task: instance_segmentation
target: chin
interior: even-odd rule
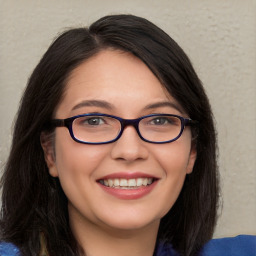
[[[133,231],[147,228],[151,226],[158,226],[160,222],[160,218],[146,218],[145,214],[144,216],[138,217],[137,218],[130,216],[124,216],[121,218],[116,216],[116,218],[108,221],[106,219],[104,222],[109,228],[121,231]]]

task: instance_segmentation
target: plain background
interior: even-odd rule
[[[19,101],[29,76],[41,57],[57,34],[67,28],[81,26],[86,26],[104,15],[111,14],[127,13],[145,17],[159,26],[178,42],[191,59],[194,66],[206,89],[214,111],[219,138],[219,160],[223,203],[216,231],[214,237],[233,236],[240,234],[256,234],[255,226],[256,220],[256,58],[256,0],[185,0],[181,1],[163,0],[133,0],[127,1],[119,0],[25,0],[21,1],[9,0],[0,0],[0,165],[2,169],[7,158],[12,135],[12,123],[17,110]]]

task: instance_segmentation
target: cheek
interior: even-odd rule
[[[179,175],[183,176],[186,172],[190,159],[190,155],[191,145],[190,141],[185,141],[180,140],[169,144],[165,144],[158,148],[155,152],[156,158],[158,162],[162,167],[166,175],[166,176],[171,175],[175,175],[179,176]]]
[[[102,147],[89,145],[78,143],[72,140],[68,132],[61,130],[63,131],[56,132],[55,155],[56,153],[56,165],[59,177],[61,182],[63,182],[68,179],[70,181],[77,179],[82,176],[86,176],[88,180],[92,175],[93,177],[94,172],[97,168],[104,158],[106,154]]]
[[[107,154],[107,147],[94,146],[78,143],[72,140],[69,135],[64,132],[60,132],[56,134],[56,141],[55,145],[56,157],[56,167],[58,174],[59,179],[63,190],[68,199],[69,203],[69,209],[76,209],[74,212],[78,213],[81,211],[77,209],[82,209],[84,215],[89,216],[93,216],[90,207],[83,202],[90,202],[91,199],[94,198],[92,192],[95,185],[95,176],[100,165],[104,160]]]
[[[185,143],[180,140],[173,143],[167,144],[162,147],[158,147],[157,151],[155,151],[155,158],[162,171],[163,177],[161,181],[161,190],[159,190],[157,206],[161,211],[160,215],[163,217],[171,208],[174,204],[178,197],[183,186],[185,178],[187,174],[187,169],[189,164],[190,154],[190,143]]]

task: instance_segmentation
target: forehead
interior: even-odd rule
[[[97,54],[87,60],[72,71],[68,79],[67,84],[67,88],[75,84],[82,83],[86,82],[87,86],[90,85],[91,80],[95,86],[98,81],[100,81],[102,87],[107,84],[110,86],[112,80],[116,85],[118,81],[120,87],[129,83],[135,82],[134,84],[135,86],[130,88],[131,90],[136,88],[139,89],[140,81],[151,81],[145,89],[149,89],[153,83],[160,90],[164,90],[164,88],[161,84],[157,78],[145,64],[138,58],[132,54],[124,51],[108,49],[109,50],[102,50]],[[136,79],[138,81],[133,81]]]
[[[69,106],[75,105],[84,100],[94,100],[94,99],[107,101],[120,108],[125,106],[131,110],[134,108],[141,108],[145,105],[159,101],[174,101],[178,104],[163,86],[157,78],[152,72],[140,59],[129,53],[116,50],[104,50],[97,54],[78,66],[69,76],[60,106],[62,105]]]

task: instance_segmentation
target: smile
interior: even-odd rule
[[[160,178],[155,176],[150,175],[145,173],[137,172],[119,172],[117,173],[113,173],[105,176],[98,179],[97,182],[102,190],[108,194],[122,200],[135,200],[141,198],[150,194],[152,190],[156,187],[158,182]]]
[[[98,182],[107,187],[109,187],[119,189],[137,189],[141,187],[151,185],[154,181],[154,179],[152,178],[145,178],[140,177],[140,178],[125,179],[123,178],[105,179],[98,180],[100,181]]]

